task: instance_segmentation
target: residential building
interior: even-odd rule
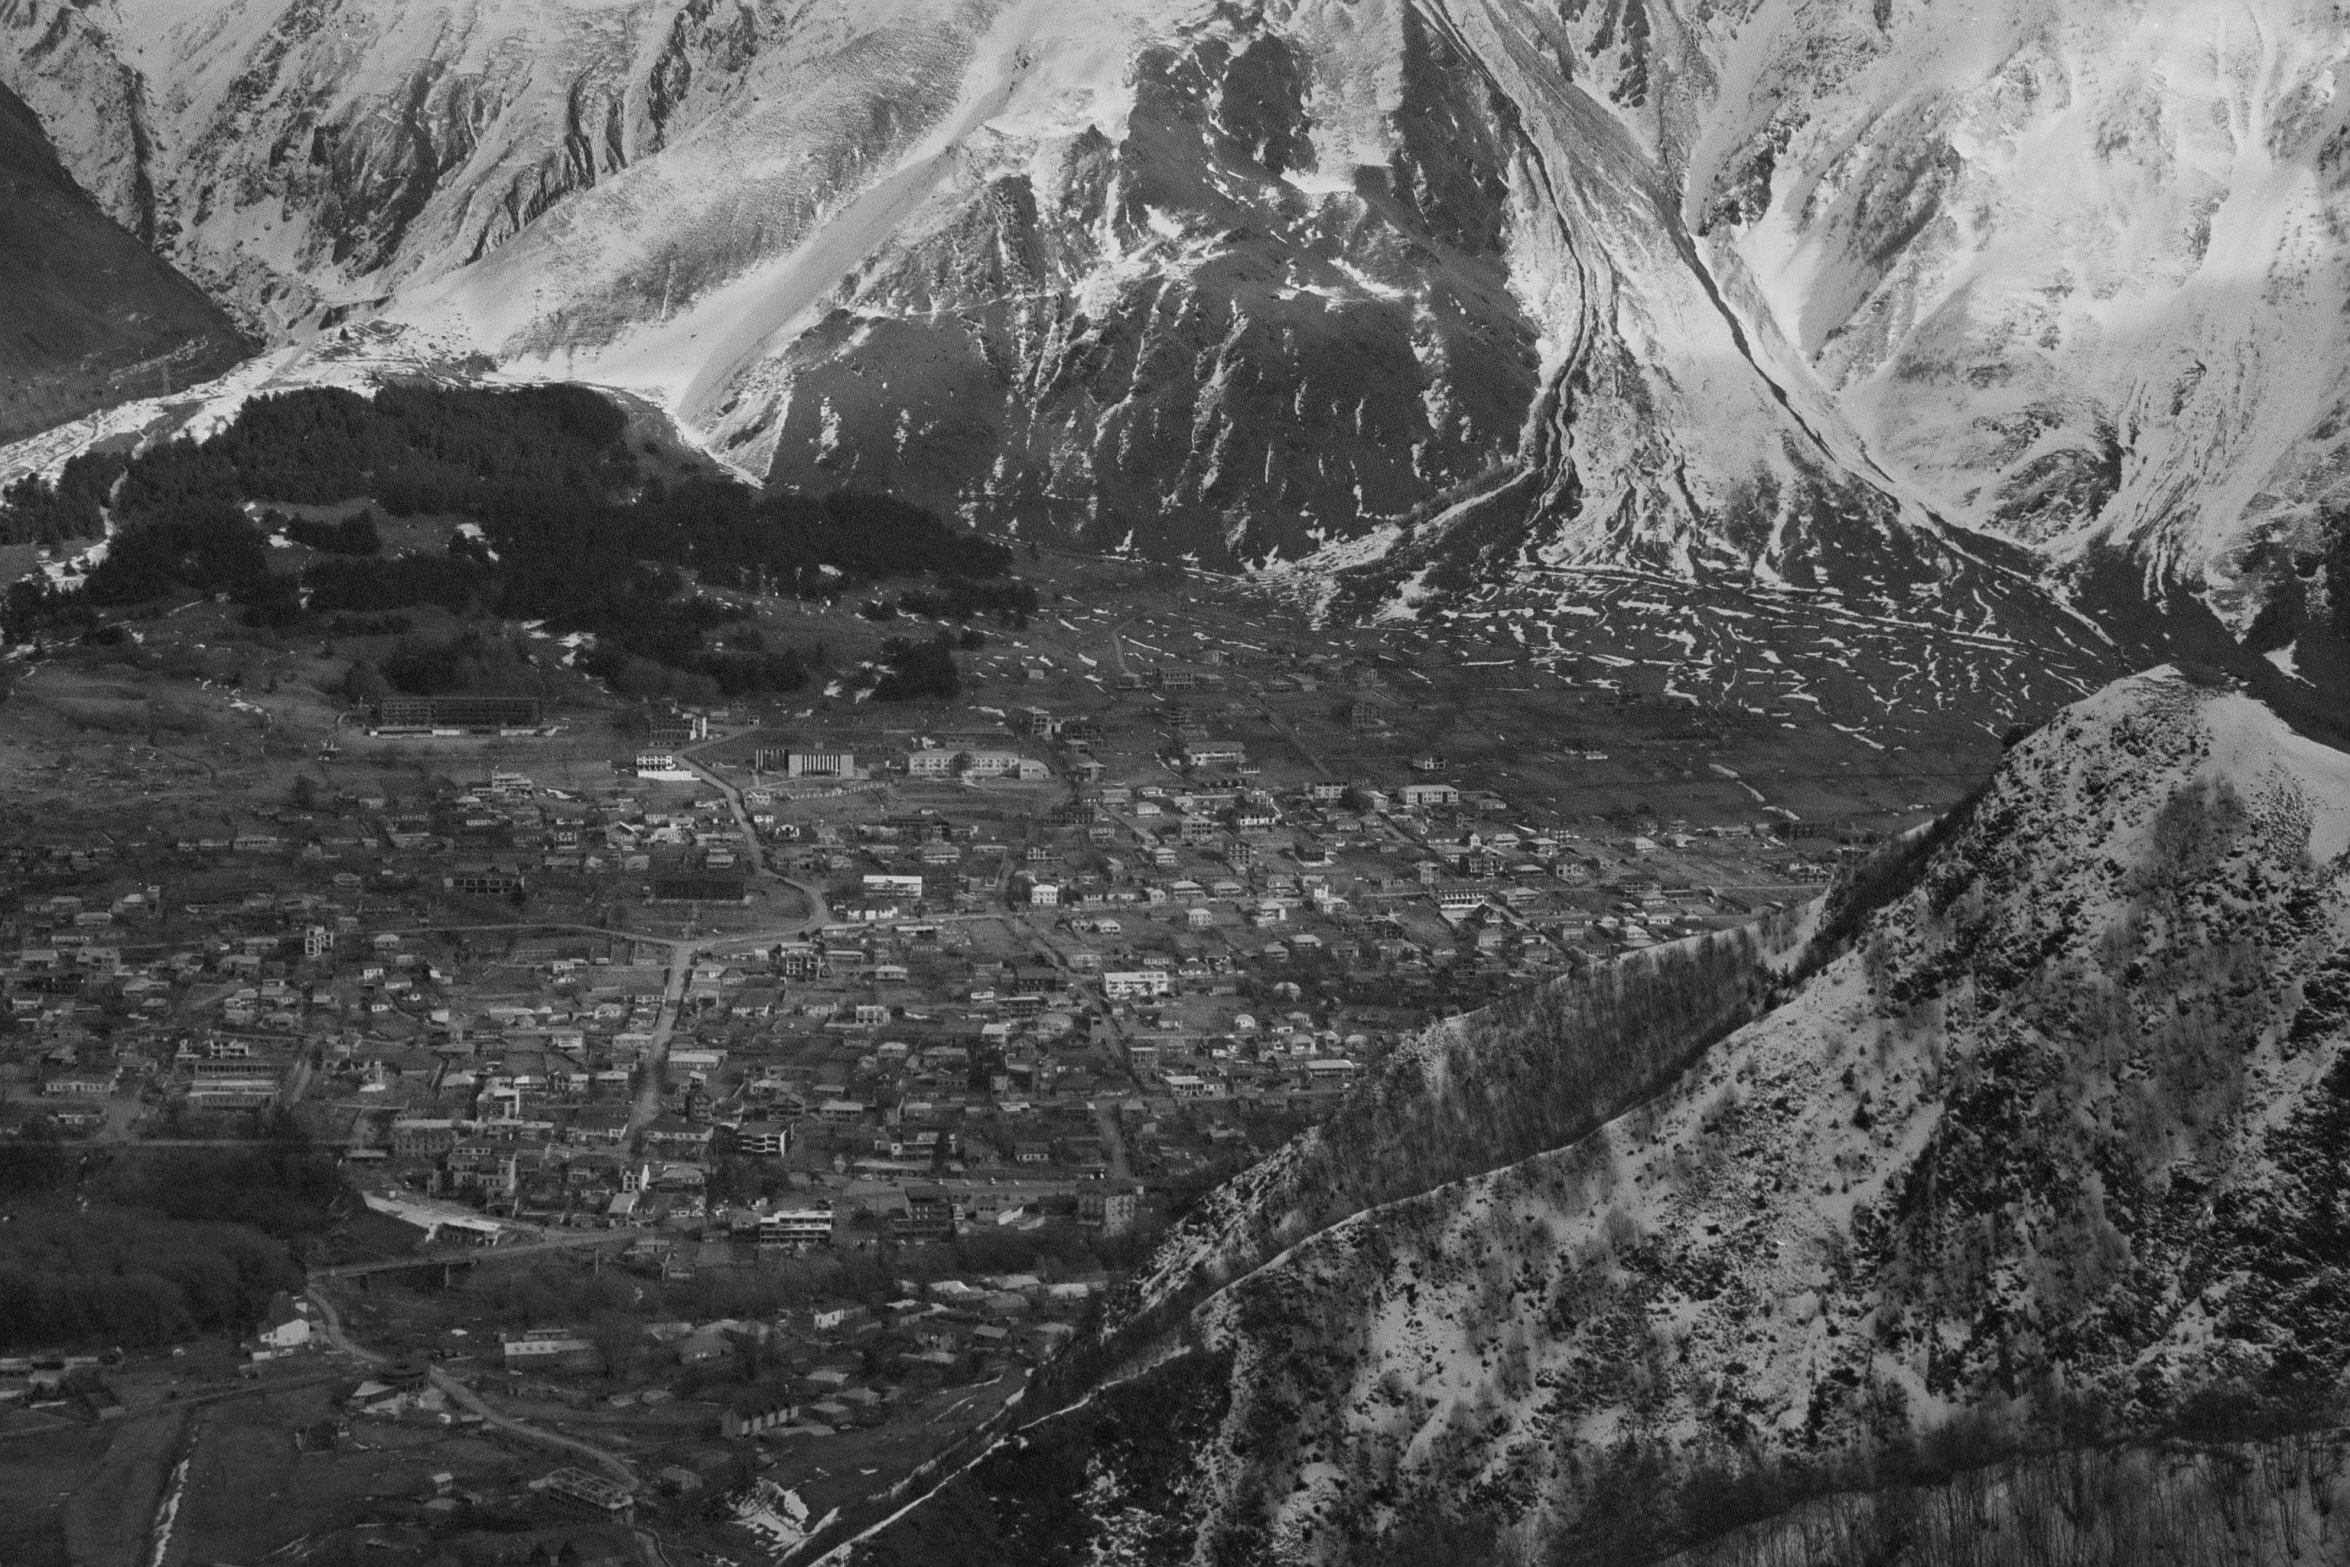
[[[1245,746],[1237,740],[1210,738],[1195,738],[1184,741],[1180,755],[1183,766],[1193,769],[1216,766],[1242,766],[1248,761]]]
[[[273,1295],[268,1305],[266,1319],[258,1337],[263,1345],[273,1350],[286,1350],[308,1344],[311,1339],[311,1323],[306,1314],[306,1303],[298,1305],[288,1293],[281,1291]]]
[[[720,1433],[729,1439],[751,1436],[789,1423],[795,1417],[797,1406],[786,1394],[772,1390],[752,1390],[732,1398],[721,1412]]]
[[[1081,1191],[1077,1198],[1078,1219],[1082,1226],[1099,1229],[1108,1237],[1122,1234],[1132,1227],[1136,1217],[1137,1195],[1131,1188],[1096,1191]]]

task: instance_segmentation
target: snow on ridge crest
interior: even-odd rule
[[[1208,1300],[1197,1319],[1207,1345],[1234,1353],[1224,1439],[1196,1455],[1190,1504],[1214,1518],[1262,1522],[1285,1560],[1337,1563],[1420,1508],[1476,1512],[1537,1543],[1635,1500],[1605,1489],[1609,1455],[1633,1444],[1656,1456],[1647,1483],[1669,1488],[1685,1467],[1834,1463],[1973,1418],[2029,1444],[2089,1410],[2114,1436],[2160,1429],[2201,1390],[2287,1375],[2310,1352],[2337,1376],[2344,1309],[2323,1278],[2277,1261],[2332,1225],[2350,952],[2350,755],[2307,739],[2239,689],[2167,667],[2118,682],[2062,713],[2013,748],[1983,794],[1838,955],[1781,1004],[1720,1042],[1666,1090],[1571,1144],[1341,1221]]]

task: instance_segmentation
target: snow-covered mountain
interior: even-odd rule
[[[1774,1505],[1962,1458],[2308,1418],[2350,1373],[2342,1160],[2350,1151],[2350,756],[2304,737],[2226,681],[2163,669],[2116,684],[2021,741],[1971,805],[1834,895],[1802,945],[1616,979],[1597,1012],[1570,988],[1434,1036],[1384,1084],[1174,1236],[1090,1363],[1112,1388],[1138,1371],[1182,1441],[1103,1460],[1066,1559],[1231,1561],[1638,1560]],[[935,1516],[1023,1522],[1014,1443],[999,1470],[954,1487]],[[1760,1012],[1689,1062],[1696,1013]],[[1511,1136],[1538,1143],[1594,1111],[1605,1123],[1521,1157]],[[1148,1537],[1181,1550],[1122,1555],[1118,1541]],[[1759,1004],[1743,987],[1777,972]]]
[[[2140,6],[2116,0],[1999,0],[1961,12],[1900,0],[1685,6],[1650,0],[420,0],[4,0],[0,79],[35,105],[86,188],[257,328],[296,344],[369,322],[394,359],[635,388],[745,469],[800,483],[879,483],[999,527],[1042,528],[1218,563],[1310,556],[1381,601],[1441,588],[1628,569],[1913,607],[1939,629],[2062,620],[1985,536],[2078,564],[2108,544],[2199,590],[2240,625],[2271,582],[2316,556],[2342,483],[2344,106],[2333,87],[2349,34],[2318,0]]]

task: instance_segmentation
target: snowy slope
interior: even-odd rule
[[[1689,141],[1685,207],[1750,318],[1775,374],[1840,411],[1899,486],[1948,517],[2073,554],[2110,540],[2223,592],[2273,551],[2310,550],[2322,508],[2337,501],[2348,342],[2343,321],[2346,113],[2337,82],[2350,42],[2336,7],[2304,0],[2172,4],[2016,4],[1979,7],[1762,5],[1715,43],[1715,100]]]
[[[1187,1342],[1232,1359],[1218,1436],[1188,1449],[1182,1485],[1203,1557],[1247,1561],[1365,1561],[1449,1518],[1463,1541],[1509,1539],[1535,1554],[1571,1535],[1598,1561],[1611,1531],[1638,1523],[1653,1547],[1691,1525],[1691,1477],[1864,1475],[1882,1455],[1962,1429],[1976,1451],[2155,1432],[2214,1395],[2250,1410],[2323,1391],[2350,1368],[2350,1306],[2338,1243],[2340,1167],[2350,1136],[2350,757],[2299,736],[2248,696],[2165,669],[2124,681],[2069,709],[2014,750],[1981,797],[1903,873],[1830,917],[1809,977],[1654,1097],[1563,1146],[1300,1234],[1192,1311]],[[1494,1018],[1484,1071],[1537,1044],[1522,1012]],[[1179,1236],[1159,1275],[1176,1279],[1204,1260],[1196,1234]],[[1290,1202],[1276,1170],[1240,1200]]]
[[[1311,560],[1347,609],[1559,577],[1579,603],[1596,569],[1866,599],[1878,618],[1914,603],[1944,633],[1984,613],[2039,646],[2065,612],[1985,538],[2016,540],[2072,566],[2112,544],[2243,621],[2275,580],[2319,549],[2342,483],[2343,109],[2332,87],[2346,33],[2318,0],[2187,4],[2004,0],[1963,13],[1893,0],[1777,0],[1703,7],[1644,0],[582,0],[92,0],[0,4],[0,78],[42,113],[81,182],[256,328],[297,347],[369,320],[417,360],[633,388],[746,471],[800,484],[882,484],[982,522],[1222,563]]]

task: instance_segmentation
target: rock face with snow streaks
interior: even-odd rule
[[[2147,11],[2108,0],[1948,9],[1856,0],[1697,7],[1642,0],[1312,0],[1220,6],[1119,0],[437,0],[392,8],[338,0],[7,0],[0,77],[40,111],[83,185],[255,328],[294,342],[361,320],[394,326],[414,357],[649,391],[738,466],[798,483],[885,483],[983,522],[1223,564],[1318,556],[1322,573],[1362,572],[1344,603],[1374,604],[1541,574],[1616,569],[1927,605],[1947,628],[1975,612],[2044,620],[1983,534],[2083,567],[2117,550],[2202,593],[2236,625],[2322,552],[2342,497],[2345,107],[2335,89],[2346,30],[2318,0],[2240,0]]]

